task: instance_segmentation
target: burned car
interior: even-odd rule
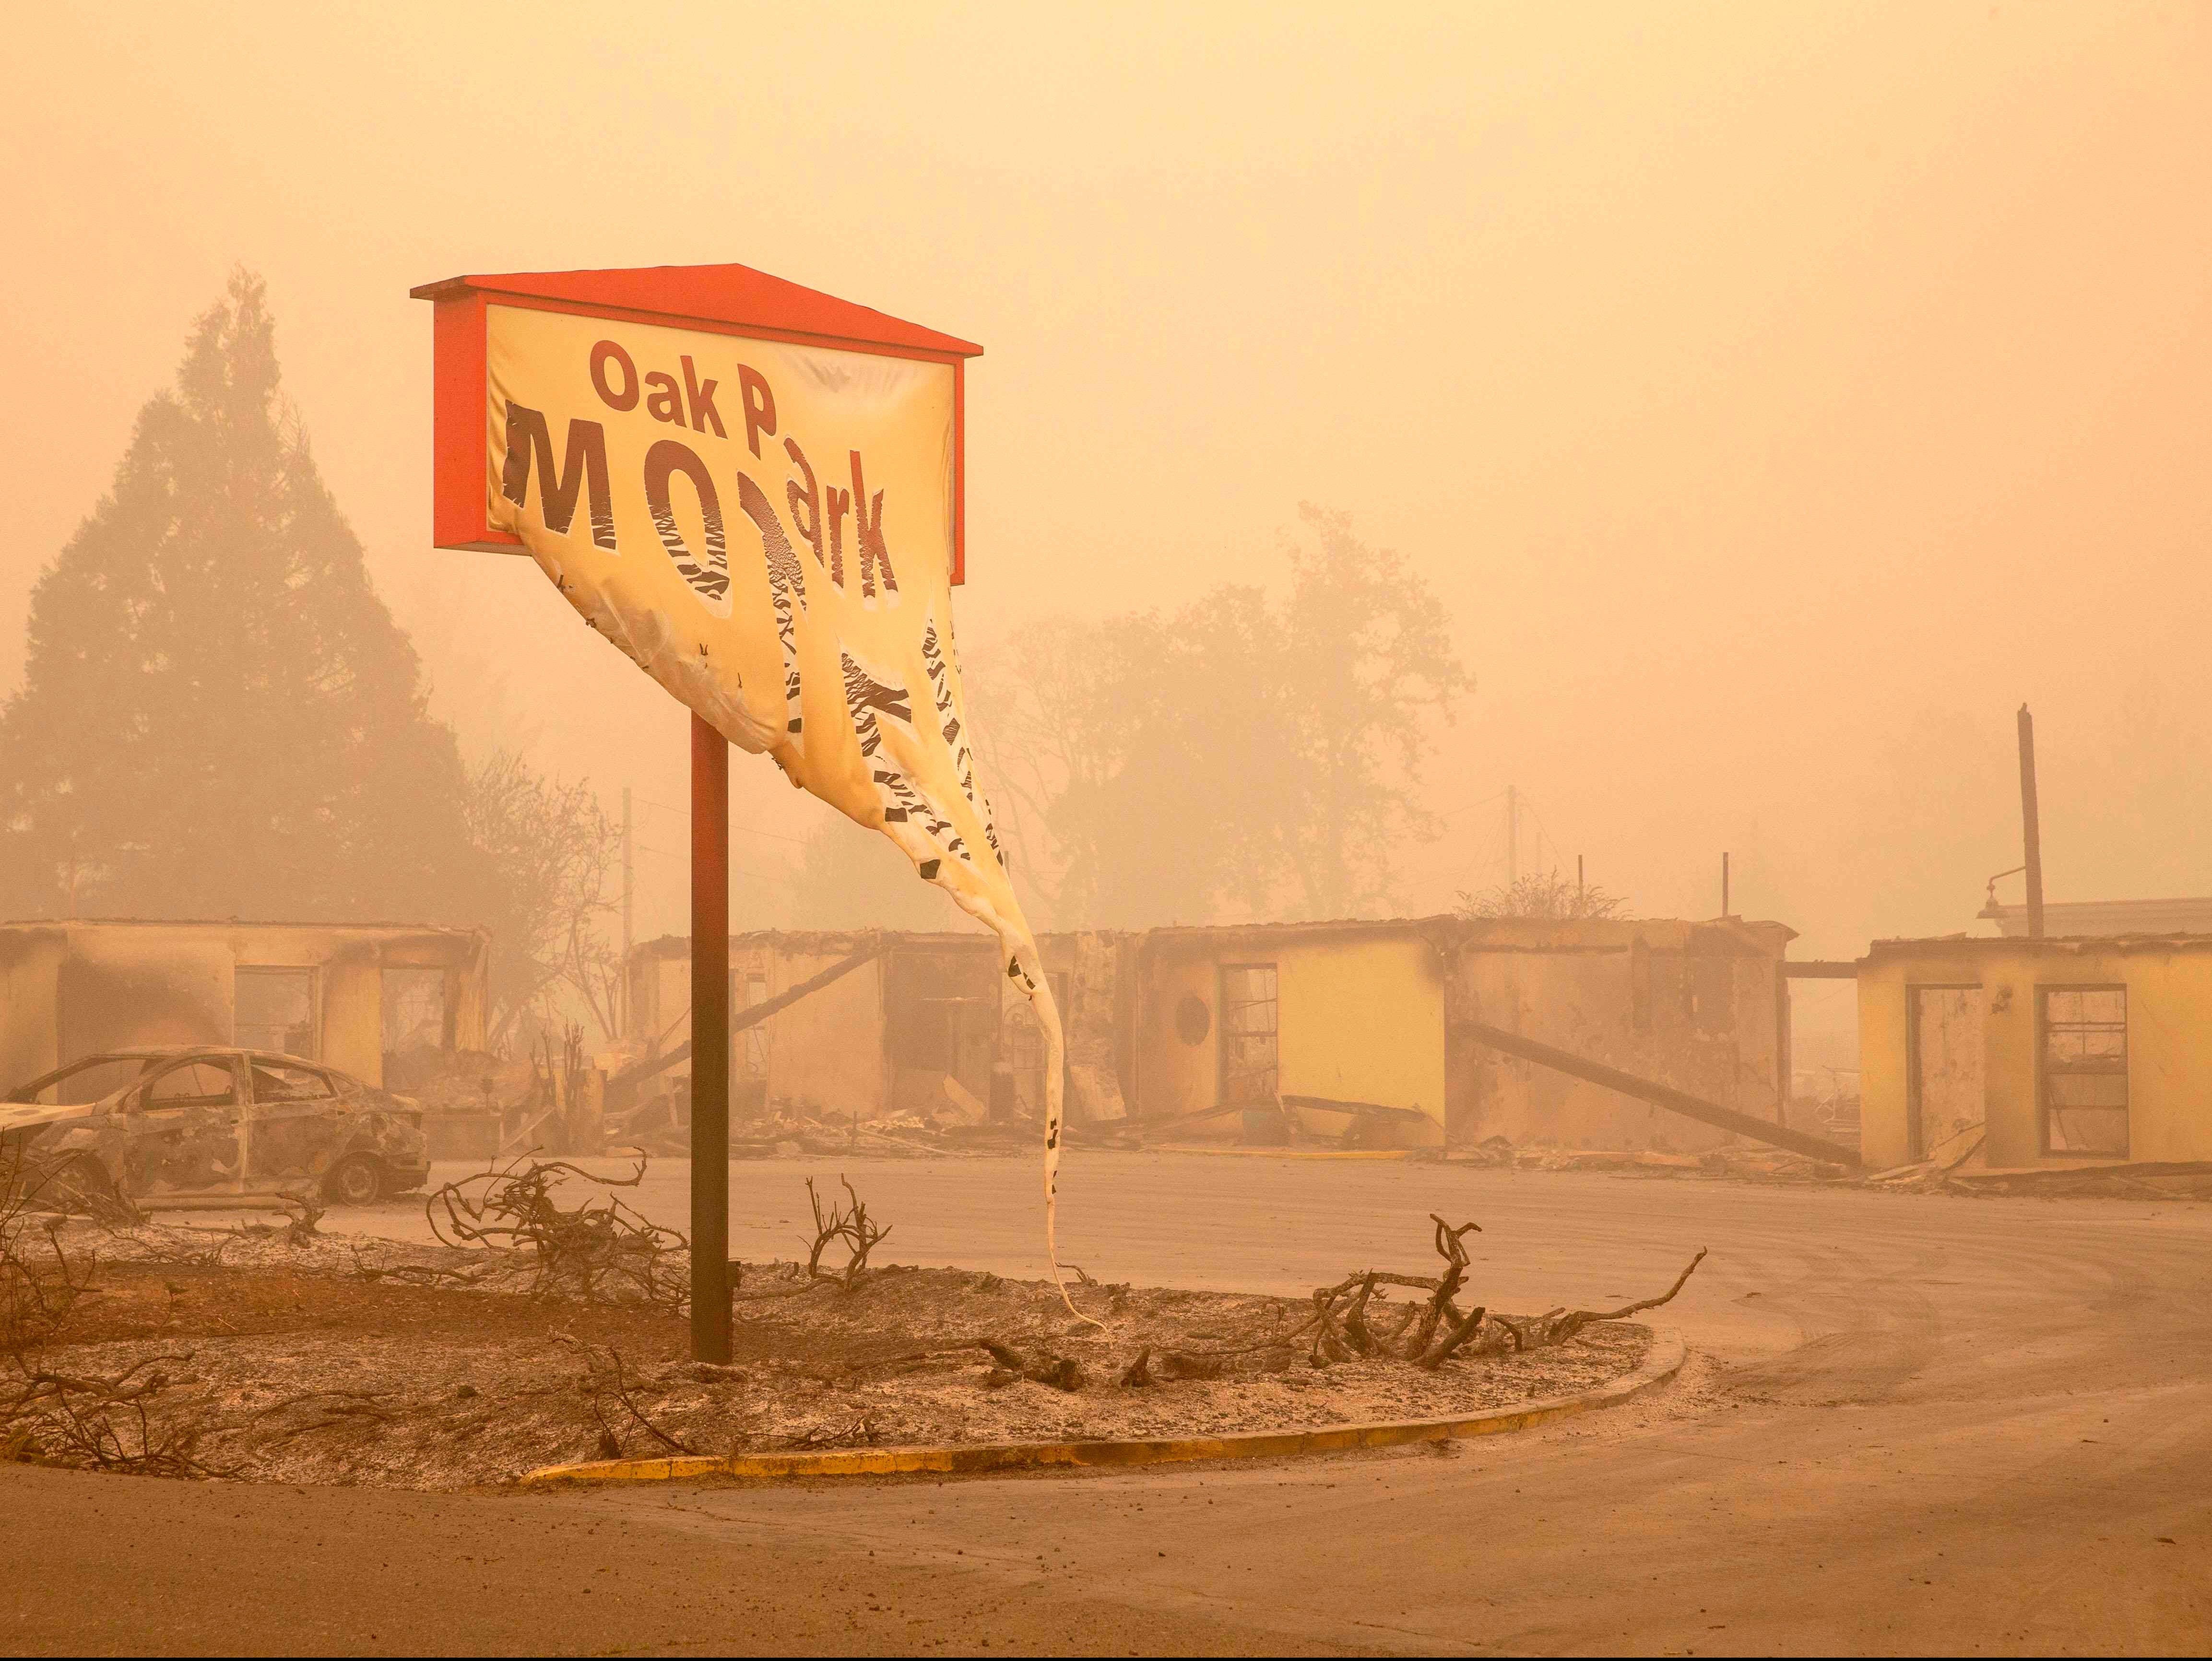
[[[86,1057],[19,1087],[0,1106],[0,1144],[95,1194],[103,1188],[136,1204],[173,1197],[264,1194],[314,1187],[337,1203],[358,1204],[423,1185],[429,1167],[419,1108],[335,1069],[296,1057],[249,1049],[197,1047],[112,1051]]]

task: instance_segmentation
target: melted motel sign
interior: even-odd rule
[[[465,277],[415,290],[437,304],[435,540],[442,547],[527,553],[590,625],[734,744],[773,757],[791,779],[897,842],[918,870],[1018,949],[1029,934],[1009,885],[990,805],[975,778],[949,597],[962,575],[962,375],[974,345],[738,266]]]
[[[977,346],[743,267],[726,265],[459,277],[412,291],[436,305],[434,541],[441,547],[527,554],[590,626],[732,744],[770,755],[791,781],[898,844],[918,873],[999,935],[1007,973],[1033,1000],[1045,1035],[1048,1246],[1061,1104],[1060,1029],[974,761],[950,601],[963,573],[963,373]]]

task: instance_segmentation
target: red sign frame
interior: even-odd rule
[[[488,309],[495,304],[944,363],[952,367],[954,385],[953,585],[965,582],[964,365],[981,347],[739,264],[459,276],[412,288],[410,296],[434,302],[433,543],[437,548],[519,554],[520,540],[486,524],[485,453]]]

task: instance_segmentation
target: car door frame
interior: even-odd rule
[[[320,1181],[344,1155],[343,1118],[347,1098],[339,1081],[342,1076],[319,1062],[274,1052],[248,1051],[241,1054],[250,1099],[246,1118],[257,1125],[274,1116],[267,1110],[280,1106],[301,1110],[297,1116],[325,1118],[330,1121],[329,1156],[323,1169],[313,1170],[312,1153],[306,1168],[296,1173],[264,1173],[260,1175],[270,1184],[279,1185],[290,1180]],[[264,1066],[307,1072],[323,1082],[326,1093],[319,1097],[262,1104],[253,1076]],[[255,1174],[250,1162],[246,1168],[249,1175]]]
[[[238,1053],[198,1052],[179,1056],[149,1068],[145,1076],[131,1087],[120,1104],[125,1137],[125,1179],[116,1185],[126,1191],[143,1194],[156,1192],[156,1185],[134,1185],[128,1180],[132,1158],[142,1143],[150,1143],[162,1127],[161,1124],[148,1125],[150,1114],[171,1111],[149,1106],[151,1090],[163,1079],[191,1064],[227,1069],[232,1080],[232,1103],[237,1148],[237,1175],[228,1182],[216,1182],[191,1191],[245,1191],[250,1170],[251,1118],[247,1109],[250,1090]],[[179,1106],[172,1123],[180,1131],[188,1107]]]

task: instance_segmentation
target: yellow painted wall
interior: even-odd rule
[[[1781,1064],[1777,974],[1790,932],[1772,923],[1665,919],[1483,919],[1456,933],[1449,1006],[1452,1017],[1510,1031],[1762,1119],[1776,1117]],[[1520,1145],[1698,1153],[1731,1143],[1731,1133],[1539,1064],[1500,1053],[1470,1036],[1454,1039],[1451,1135],[1455,1142],[1477,1142],[1495,1135]]]
[[[1443,979],[1432,948],[1416,936],[1349,934],[1216,945],[1210,942],[1158,954],[1151,963],[1141,1003],[1137,1048],[1139,1112],[1147,1119],[1166,1118],[1216,1106],[1219,1098],[1219,971],[1222,965],[1273,962],[1278,973],[1278,1076],[1280,1092],[1418,1109],[1432,1121],[1426,1132],[1410,1126],[1393,1131],[1395,1139],[1427,1146],[1442,1143],[1444,1103],[1444,1011]],[[1193,1044],[1177,1031],[1176,1009],[1186,995],[1198,998],[1208,1011],[1205,1034]],[[1241,1120],[1232,1113],[1193,1125],[1176,1135],[1232,1139],[1242,1134]],[[1347,1116],[1305,1110],[1304,1123],[1323,1135],[1342,1131]]]
[[[66,937],[58,926],[0,931],[0,1092],[7,1091],[61,1065],[57,1000],[59,967],[66,951]]]
[[[1168,1118],[1213,1106],[1218,1099],[1218,971],[1213,957],[1167,960],[1157,965],[1144,1001],[1142,1031],[1139,1044],[1139,1111],[1145,1118]],[[1203,1036],[1195,1044],[1183,1041],[1176,1029],[1176,1009],[1185,996],[1195,997],[1206,1009],[1207,1018]]]
[[[9,1086],[87,1053],[112,1048],[234,1042],[235,973],[240,967],[300,967],[316,971],[319,1058],[372,1084],[382,1083],[382,969],[386,965],[444,967],[458,1048],[479,1050],[483,1044],[485,937],[462,931],[346,925],[76,922],[0,928],[0,960],[6,962],[5,1002],[0,1005],[0,1080]]]
[[[866,1119],[887,1112],[884,1009],[884,961],[880,958],[853,970],[763,1022],[767,1100],[842,1118],[856,1112]],[[850,956],[861,943],[854,935],[762,934],[734,937],[730,951],[733,1013],[748,1001],[750,977],[764,979],[762,997],[775,997]],[[631,960],[631,1040],[671,1047],[690,1040],[691,967],[688,952],[666,953],[657,948]],[[746,1034],[735,1034],[731,1064],[732,1082],[747,1077]]]
[[[787,1100],[811,1112],[874,1118],[885,1112],[885,1076],[883,1015],[883,960],[879,958],[852,971],[766,1021],[767,1093],[769,1101]],[[731,953],[738,1003],[746,1001],[746,978],[754,974],[766,979],[765,997],[775,997],[851,955],[848,943],[842,941],[817,952],[784,945],[739,946]],[[741,1050],[745,1041],[742,1032],[734,1038],[733,1049]],[[732,1076],[738,1070],[739,1055],[732,1054]],[[688,960],[684,994],[689,999]]]
[[[1425,941],[1411,937],[1356,937],[1340,943],[1303,944],[1279,952],[1279,1088],[1284,1094],[1307,1094],[1418,1109],[1432,1121],[1431,1133],[1396,1138],[1437,1146],[1444,1139],[1444,987],[1435,950]],[[1316,1114],[1310,1117],[1324,1131],[1343,1128],[1344,1116]]]
[[[1862,965],[1858,979],[1862,1156],[1868,1168],[1879,1172],[1906,1163],[1910,1152],[1908,1118],[1908,977],[1905,964],[1896,964],[1878,971]],[[1954,965],[1948,976],[1941,960],[1912,966],[1909,979],[1923,985],[1947,979],[1954,984],[1979,984],[1979,964]]]
[[[2123,985],[2127,987],[2130,1161],[2212,1161],[2212,942],[2173,945],[2084,940],[2041,943],[2011,940],[1881,943],[1860,967],[1863,1152],[1875,1169],[1904,1163],[1908,1156],[1907,990],[1914,985],[1978,984],[1985,989],[1985,1100],[1984,1156],[1992,1167],[2094,1163],[2081,1155],[2043,1154],[2039,1109],[2036,1011],[2039,988],[2074,985]]]

